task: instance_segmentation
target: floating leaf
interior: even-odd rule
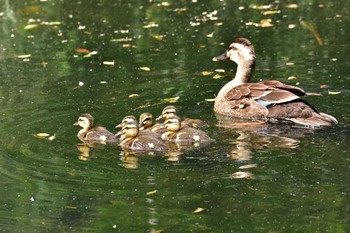
[[[287,4],[289,5],[285,5],[285,8],[295,9],[299,7],[297,4]]]
[[[317,31],[314,26],[311,25],[304,21],[300,21],[300,24],[305,28],[311,31],[313,34],[317,42],[320,46],[323,46],[323,41]]]
[[[329,89],[328,94],[332,95],[336,95],[341,93],[342,92],[338,92],[330,91]]]
[[[249,178],[253,178],[253,176],[251,172],[246,172],[241,171],[233,173],[231,177],[237,179]]]
[[[216,72],[224,73],[226,71],[223,69],[215,69],[215,73]]]
[[[205,210],[207,209],[203,208],[199,208],[201,207],[198,208],[192,212],[195,213],[199,213],[204,211]]]
[[[215,79],[220,79],[224,78],[224,76],[217,74],[212,77]]]
[[[152,39],[153,38],[160,41],[163,40],[164,36],[162,35],[152,35]]]
[[[269,15],[278,14],[281,12],[278,10],[271,10],[267,11],[263,11],[262,14],[265,15]]]
[[[298,79],[297,78],[296,76],[291,76],[287,78],[289,79],[288,80]]]
[[[15,57],[22,59],[30,58],[31,56],[31,54],[24,54],[22,55],[18,55]]]
[[[330,87],[329,85],[324,85],[326,84],[320,86],[321,89],[327,88],[331,88]]]
[[[90,53],[90,51],[84,48],[77,48],[79,49],[75,49],[75,52],[79,53],[88,54]]]
[[[39,133],[35,134],[36,137],[41,138],[45,138],[50,136],[50,134],[46,133]]]
[[[240,169],[246,169],[253,168],[257,167],[257,164],[246,164],[248,165],[243,165],[238,168]]]
[[[178,102],[178,101],[180,97],[178,96],[176,97],[170,98],[166,98],[163,100],[169,103],[173,103]]]
[[[26,25],[24,28],[24,30],[30,30],[38,27],[40,25],[36,24],[28,24],[30,25]]]
[[[154,191],[147,192],[146,195],[152,195],[158,192],[156,191],[158,190],[152,190]]]
[[[152,70],[148,67],[139,67],[139,70],[146,71],[150,71]]]
[[[132,39],[127,37],[126,38],[112,39],[111,42],[127,42],[132,41]]]
[[[205,99],[205,101],[210,102],[214,102],[215,100],[215,98],[211,98],[213,99]]]
[[[53,141],[53,140],[57,138],[55,137],[57,136],[53,135],[49,137],[48,136],[48,140]]]
[[[257,26],[260,27],[273,27],[273,24],[271,23],[272,21],[272,19],[262,19]]]
[[[115,61],[103,61],[103,63],[101,64],[108,66],[114,66],[115,65]]]
[[[288,27],[288,29],[292,29],[296,27],[296,25],[294,24],[289,24]]]
[[[293,62],[287,62],[286,65],[289,66],[294,66],[296,64]]]
[[[209,37],[207,38],[212,38],[214,34],[214,32],[211,33],[205,36]]]
[[[204,71],[201,73],[203,76],[207,76],[213,74],[213,72],[211,71]]]
[[[141,95],[137,94],[131,94],[127,97],[132,98],[139,97]]]
[[[79,81],[78,85],[81,86],[85,85],[84,84],[84,82],[80,81]]]

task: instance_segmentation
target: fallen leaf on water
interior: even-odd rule
[[[85,85],[84,84],[84,82],[80,81],[79,81],[78,85],[81,86]]]
[[[152,39],[153,38],[160,41],[163,40],[164,36],[162,35],[152,35]]]
[[[57,136],[53,135],[49,137],[48,136],[48,140],[53,141],[56,137]]]
[[[215,79],[222,79],[224,76],[217,74],[212,77]]]
[[[216,72],[224,73],[226,71],[223,69],[215,69],[215,73]]]
[[[195,213],[199,213],[207,209],[203,208],[197,208],[197,209],[192,212]]]
[[[31,54],[24,54],[22,55],[16,55],[16,57],[21,59],[30,58],[31,56]]]
[[[247,172],[239,171],[240,172],[236,172],[231,175],[232,178],[238,179],[249,178],[247,179],[253,178],[253,174],[251,172]]]
[[[288,27],[288,29],[292,29],[296,27],[296,25],[294,24],[289,24]]]
[[[66,206],[67,209],[77,209],[77,207],[75,206]]]
[[[158,190],[152,190],[154,191],[147,192],[146,195],[152,195],[158,192],[156,191]]]
[[[200,73],[204,76],[207,76],[213,74],[213,72],[211,71],[204,71]]]
[[[299,7],[297,4],[287,4],[289,5],[285,5],[285,8],[295,9]]]
[[[207,38],[212,38],[214,34],[214,32],[211,33],[205,36],[209,37]]]
[[[115,65],[115,61],[103,61],[103,65],[110,66],[114,66]]]
[[[211,98],[213,99],[205,99],[205,101],[210,102],[214,102],[215,100],[215,98]]]
[[[263,11],[262,14],[265,15],[269,15],[278,14],[281,12],[278,10],[271,10],[267,11]]]
[[[296,79],[298,78],[294,76],[290,76],[289,78],[288,76],[288,80],[291,80]]]
[[[75,49],[75,52],[79,53],[88,54],[90,53],[90,51],[84,48],[77,48],[79,49]]]
[[[273,19],[262,19],[257,26],[260,27],[273,27],[272,20]]]
[[[166,98],[163,100],[169,103],[174,103],[178,101],[180,97],[178,95],[177,97],[170,98]]]
[[[238,168],[240,169],[246,169],[253,168],[257,167],[257,164],[246,164],[248,165],[243,165]]]
[[[141,95],[137,94],[131,94],[127,97],[132,98],[139,97]]]
[[[24,30],[30,30],[38,27],[40,25],[36,24],[28,24],[30,25],[26,25],[24,28]]]
[[[342,92],[338,92],[330,91],[329,89],[328,94],[332,95],[336,95],[341,93]]]
[[[325,84],[323,85],[321,85],[320,88],[322,89],[326,88],[330,88],[330,86]]]
[[[41,138],[45,138],[50,136],[50,134],[46,133],[39,133],[35,134],[36,137]]]
[[[111,42],[125,42],[132,41],[132,39],[127,37],[126,38],[114,39],[111,40]]]
[[[151,71],[152,70],[148,67],[139,67],[139,70],[147,71]]]
[[[251,8],[259,10],[264,10],[271,9],[272,5],[250,5],[249,8]]]

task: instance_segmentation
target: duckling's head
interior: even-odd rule
[[[92,115],[85,113],[87,114],[83,114],[79,117],[77,122],[73,124],[73,125],[82,127],[83,129],[88,130],[93,126],[93,122],[94,120],[92,116]]]
[[[218,61],[229,60],[233,61],[239,65],[244,64],[244,65],[253,66],[255,65],[255,53],[254,48],[249,40],[245,38],[238,38],[232,43],[231,43],[229,47],[224,54],[218,56],[213,58],[213,61]]]
[[[124,141],[126,139],[131,139],[137,136],[139,131],[138,126],[136,122],[136,121],[134,122],[130,122],[125,124],[122,128],[122,129],[117,135],[117,137],[119,133],[121,135],[120,140],[120,141]]]
[[[166,106],[163,110],[161,115],[156,119],[157,121],[160,120],[164,119],[165,120],[172,116],[177,115],[177,110],[175,106],[171,105],[167,106]]]
[[[119,124],[114,128],[121,128],[125,125],[129,123],[134,123],[134,121],[137,125],[137,121],[135,117],[136,116],[130,115],[126,116],[125,116],[120,124]]]
[[[176,132],[180,130],[181,126],[181,120],[178,116],[174,115],[165,120],[164,124],[164,128],[165,127],[167,131],[172,132]]]
[[[146,129],[152,126],[153,124],[153,117],[151,113],[142,113],[139,118],[139,125],[140,129]]]

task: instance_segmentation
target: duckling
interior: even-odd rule
[[[92,116],[92,115],[85,113],[87,114],[83,114],[79,117],[77,122],[72,125],[83,127],[82,128],[78,133],[77,136],[82,142],[87,143],[92,143],[92,144],[96,143],[105,144],[110,143],[114,143],[118,144],[119,140],[115,137],[115,135],[103,127],[93,127],[93,124],[94,120]]]
[[[208,127],[208,124],[205,122],[199,119],[184,118],[181,120],[182,125],[186,125],[193,128],[204,128]],[[157,121],[161,120],[165,120],[165,121],[170,117],[174,116],[175,114],[177,117],[177,110],[175,106],[171,105],[169,105],[164,108],[161,115],[156,119]]]
[[[338,122],[333,116],[320,112],[308,103],[299,97],[309,95],[298,87],[287,85],[275,80],[267,80],[256,83],[250,83],[251,76],[254,70],[256,58],[253,46],[249,40],[244,38],[238,38],[231,44],[224,54],[213,58],[214,61],[231,60],[238,64],[235,78],[222,87],[215,99],[214,111],[219,114],[232,117],[250,119],[260,119],[272,122],[287,121],[302,125],[309,127],[330,126]]]
[[[166,128],[167,132],[163,133],[161,137],[164,140],[170,141],[181,144],[182,143],[186,144],[191,143],[209,143],[215,141],[209,137],[205,132],[198,129],[192,128],[188,126],[181,126],[181,120],[178,116],[174,115],[170,117],[164,122],[164,127]]]
[[[136,116],[131,115],[127,115],[129,116],[126,116],[123,118],[121,123],[114,127],[117,128],[122,128],[125,124],[135,122],[137,122],[136,118],[134,117]]]
[[[117,136],[120,135],[120,146],[125,149],[129,149],[133,151],[162,151],[166,150],[166,146],[164,142],[160,139],[156,137],[152,136],[152,134],[146,133],[142,131],[139,131],[139,129],[136,121],[134,122],[129,122],[127,123],[123,126],[121,131],[117,133]]]
[[[158,123],[154,123],[153,121],[153,117],[151,113],[142,113],[139,118],[139,129],[142,130],[148,130],[150,131],[158,134],[166,132],[164,128],[162,128],[162,124]]]

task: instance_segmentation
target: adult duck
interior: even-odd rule
[[[80,115],[77,122],[72,125],[83,127],[82,128],[78,133],[77,136],[82,142],[90,144],[105,144],[110,143],[115,144],[119,143],[119,141],[115,136],[113,133],[109,132],[106,128],[98,126],[99,127],[93,127],[94,120],[93,116],[89,114],[85,113],[85,114]]]
[[[254,48],[249,40],[244,38],[238,38],[231,44],[224,54],[213,58],[214,61],[232,60],[237,64],[237,71],[234,79],[226,84],[219,92],[215,100],[214,111],[219,114],[236,118],[255,119],[260,119],[272,122],[281,121],[287,121],[302,125],[309,127],[330,126],[337,123],[336,119],[328,114],[322,113],[305,101],[299,97],[308,95],[301,88],[290,85],[287,85],[275,80],[267,80],[256,83],[249,83],[255,67],[256,58]]]

